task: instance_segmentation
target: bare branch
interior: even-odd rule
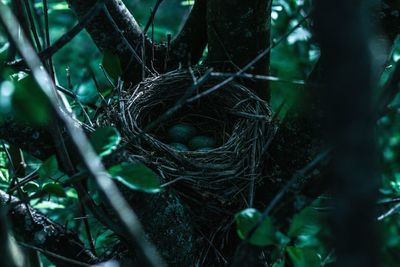
[[[25,241],[41,249],[46,250],[64,257],[88,264],[98,263],[98,259],[88,250],[85,247],[76,234],[68,230],[64,226],[52,221],[36,210],[23,203],[19,204],[20,203],[19,199],[9,195],[2,191],[0,191],[0,208],[9,208],[8,215],[10,221],[16,234],[24,238]],[[70,266],[70,263],[66,263],[62,260],[52,257],[48,257],[59,266]]]

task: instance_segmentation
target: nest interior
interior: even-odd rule
[[[271,111],[267,103],[259,98],[247,88],[234,81],[193,102],[185,104],[170,116],[165,115],[167,111],[176,106],[179,99],[193,87],[194,79],[200,78],[205,71],[199,69],[192,72],[181,70],[171,72],[152,78],[147,79],[134,88],[121,93],[118,109],[116,120],[123,132],[126,146],[131,152],[132,160],[141,161],[160,174],[163,186],[172,188],[192,204],[196,205],[202,209],[220,214],[232,214],[238,207],[245,206],[248,198],[250,185],[259,179],[264,156],[274,129],[271,123]],[[165,134],[167,128],[179,122],[188,123],[215,139],[218,145],[209,151],[180,151],[168,144]],[[199,88],[190,93],[192,97],[220,83],[221,79],[211,77]],[[146,128],[162,116],[166,118],[150,130]]]

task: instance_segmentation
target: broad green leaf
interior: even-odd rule
[[[144,165],[139,163],[129,163],[125,162],[118,165],[111,167],[109,170],[110,175],[115,179],[130,188],[136,190],[143,191],[149,193],[156,193],[161,191],[160,180],[157,174],[150,169]]]
[[[107,73],[112,79],[117,80],[122,74],[122,70],[120,61],[119,57],[108,50],[106,50],[105,52],[104,50],[102,64]]]
[[[39,169],[39,174],[40,178],[44,179],[50,177],[55,176],[58,172],[59,174],[57,159],[55,155],[53,155],[43,162],[40,168]]]
[[[245,240],[248,234],[257,224],[261,218],[262,214],[258,210],[251,208],[242,211],[236,214],[235,218],[237,226],[237,232],[239,236],[242,240]],[[252,235],[250,239],[249,238],[249,243],[258,246],[264,246],[271,245],[275,243],[275,230],[271,218],[267,217],[256,230]]]
[[[322,267],[321,257],[313,250],[309,248],[308,248],[287,247],[286,250],[291,260],[294,267]]]
[[[102,157],[111,154],[117,147],[121,140],[121,137],[118,131],[118,130],[113,127],[107,126],[109,127],[104,127],[96,129],[93,133],[90,134],[90,141],[98,155]]]
[[[59,184],[57,183],[48,183],[44,185],[42,189],[46,192],[55,196],[60,197],[66,197],[65,189]]]
[[[14,89],[12,96],[12,104],[13,112],[18,119],[40,125],[44,125],[48,124],[51,118],[52,111],[50,102],[47,97],[42,91],[34,79],[31,75],[18,75],[13,77],[18,77],[14,82]]]
[[[38,183],[32,181],[23,186],[23,190],[26,192],[34,192],[38,191],[40,187]]]

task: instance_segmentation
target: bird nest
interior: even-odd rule
[[[190,71],[177,70],[156,77],[146,79],[134,88],[125,92],[120,92],[118,111],[117,123],[123,131],[126,146],[133,160],[140,161],[155,170],[161,177],[163,186],[172,188],[186,199],[203,208],[219,213],[227,210],[231,206],[244,206],[251,193],[252,182],[256,183],[259,179],[264,156],[273,131],[271,124],[271,111],[267,103],[259,98],[247,88],[235,82],[231,82],[208,94],[204,92],[223,81],[219,78],[212,77],[204,78],[202,70]],[[215,140],[218,145],[206,151],[182,151],[168,144],[166,134],[168,127],[177,123],[184,123],[192,125]],[[197,78],[204,81],[201,86],[195,86]],[[203,93],[202,97],[194,100],[193,96],[198,96]]]

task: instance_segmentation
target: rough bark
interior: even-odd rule
[[[93,264],[98,262],[97,258],[88,250],[85,247],[76,234],[68,230],[63,226],[50,220],[44,215],[24,204],[16,204],[19,200],[1,191],[0,192],[0,208],[6,208],[11,207],[8,212],[8,217],[16,234],[26,242],[34,246],[42,249],[62,256],[74,260],[89,264]],[[51,261],[60,267],[69,267],[74,265],[53,257],[50,257]]]
[[[197,63],[201,57],[203,53],[207,43],[207,29],[206,14],[207,0],[197,0],[194,5],[192,9],[188,18],[187,18],[183,27],[178,34],[171,44],[168,64],[169,68],[178,66],[181,62],[182,65],[193,65]]]

